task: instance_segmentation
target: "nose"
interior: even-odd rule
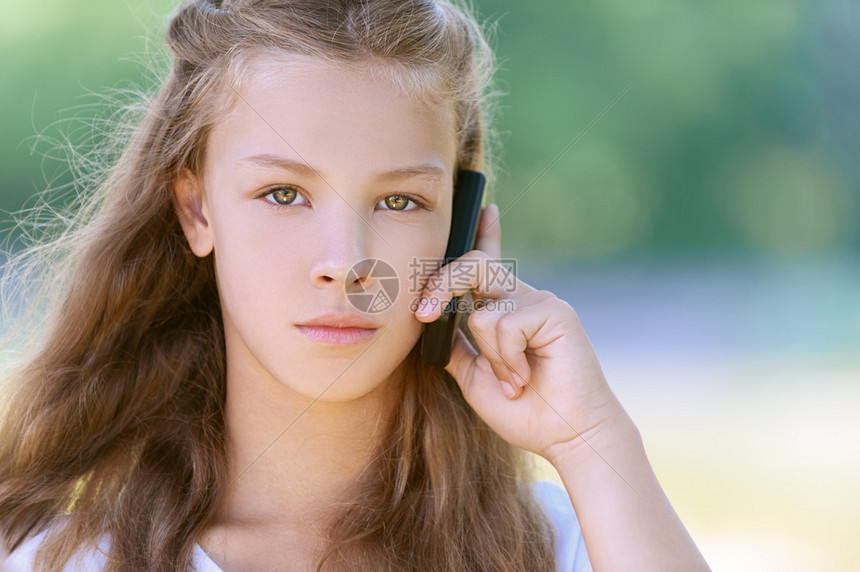
[[[368,257],[368,246],[374,232],[370,225],[370,221],[366,221],[343,200],[339,205],[331,206],[324,212],[319,212],[318,219],[315,223],[315,254],[311,268],[311,282],[318,288],[342,288],[347,289],[366,286],[372,264],[357,264]]]

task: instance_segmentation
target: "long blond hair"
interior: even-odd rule
[[[225,379],[224,336],[212,257],[197,258],[190,250],[179,225],[172,199],[173,183],[183,166],[200,174],[208,132],[234,101],[231,87],[241,90],[243,64],[259,53],[308,55],[338,64],[366,65],[388,74],[409,93],[436,102],[451,102],[456,112],[459,168],[482,168],[493,181],[494,149],[492,76],[496,66],[484,29],[469,6],[455,1],[185,0],[172,15],[164,38],[175,59],[155,95],[140,98],[134,124],[120,155],[52,241],[32,247],[20,260],[40,261],[44,287],[35,304],[43,304],[48,291],[54,293],[36,342],[7,378],[0,431],[0,531],[9,550],[39,531],[49,530],[36,559],[41,569],[59,570],[77,551],[109,535],[108,570],[174,571],[188,568],[196,540],[211,521],[227,487],[224,431]],[[532,478],[526,455],[500,438],[469,407],[454,380],[444,370],[423,365],[415,347],[410,354],[400,404],[370,466],[355,485],[352,499],[329,524],[327,548],[317,561],[317,569],[396,570],[553,570],[553,540],[547,519],[523,483]]]

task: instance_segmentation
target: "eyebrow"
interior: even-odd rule
[[[431,163],[421,163],[390,170],[375,173],[374,180],[382,182],[398,182],[417,177],[439,182],[445,179],[445,170],[437,164]],[[306,162],[271,154],[258,154],[241,158],[238,162],[264,168],[277,168],[293,172],[309,178],[318,174],[322,179],[327,179],[323,174],[313,168]]]

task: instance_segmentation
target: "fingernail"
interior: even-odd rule
[[[516,390],[510,384],[506,382],[502,382],[503,391],[505,394],[509,399],[513,398],[516,394]]]
[[[517,388],[521,386],[522,384],[520,376],[518,376],[514,370],[509,368],[507,370],[509,382],[511,386]]]
[[[429,315],[430,312],[429,301],[427,298],[421,298],[417,312],[418,315],[423,316]]]

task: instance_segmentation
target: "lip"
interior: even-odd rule
[[[364,343],[374,336],[379,326],[357,314],[335,313],[326,313],[300,324],[296,324],[296,328],[308,338],[321,344],[340,346],[354,345]]]
[[[360,344],[365,342],[372,338],[376,333],[376,329],[347,327],[348,328],[342,328],[318,326],[310,326],[296,325],[297,329],[307,337],[316,342],[329,345],[344,346]]]
[[[359,314],[342,312],[330,312],[315,317],[311,319],[297,324],[300,326],[325,327],[334,328],[353,328],[374,329],[378,328],[377,324],[364,317]]]

